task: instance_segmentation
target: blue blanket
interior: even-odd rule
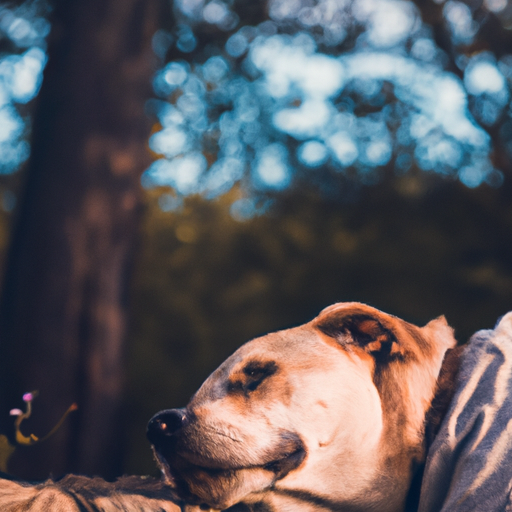
[[[440,429],[428,453],[422,486],[418,512],[512,512],[511,490],[512,486],[512,311],[501,319],[494,330],[482,330],[473,335],[463,353],[454,396]]]

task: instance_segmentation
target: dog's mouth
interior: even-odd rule
[[[262,492],[272,487],[277,481],[282,479],[302,464],[307,455],[304,445],[298,435],[286,433],[285,450],[277,448],[272,459],[267,456],[262,464],[244,466],[236,465],[229,467],[224,459],[215,468],[215,458],[209,457],[203,466],[195,454],[169,454],[160,452],[158,448],[154,448],[155,455],[167,483],[171,487],[173,496],[177,501],[197,506],[204,510],[219,510],[226,509],[240,502],[249,494]]]
[[[298,443],[294,450],[286,454],[281,458],[268,463],[263,466],[264,470],[274,473],[276,481],[282,479],[290,472],[300,466],[306,457],[306,451],[302,441],[298,438]]]

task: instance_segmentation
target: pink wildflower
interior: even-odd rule
[[[27,402],[31,402],[34,398],[34,397],[33,393],[29,392],[30,393],[25,393],[23,396],[23,401]]]

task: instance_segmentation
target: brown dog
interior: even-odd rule
[[[148,435],[164,475],[176,498],[183,502],[183,509],[224,509],[240,503],[241,510],[290,512],[335,511],[403,512],[416,464],[425,458],[425,421],[436,392],[436,385],[446,351],[457,344],[443,316],[420,328],[361,303],[339,303],[324,309],[317,318],[302,326],[268,335],[246,343],[229,358],[207,379],[186,408],[163,411],[153,417],[148,426]]]

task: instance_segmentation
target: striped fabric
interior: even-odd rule
[[[512,486],[512,311],[504,316],[494,329],[480,331],[472,336],[463,354],[454,397],[440,430],[429,451],[422,486],[418,512],[512,512],[511,490]]]

